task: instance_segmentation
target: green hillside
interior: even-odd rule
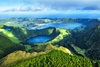
[[[55,50],[63,51],[65,53],[71,55],[73,55],[69,49],[62,47],[63,46],[58,47],[51,45],[42,45],[38,46],[34,47],[36,48],[32,48],[34,49],[28,52],[19,50],[17,51],[15,51],[9,54],[5,57],[0,60],[0,67],[7,67],[8,65],[13,63],[16,62],[27,59],[31,58],[45,54],[48,54],[50,51]]]
[[[76,56],[72,56],[61,51],[55,50],[51,51],[50,53],[42,55],[32,58],[20,61],[18,63],[12,64],[10,64],[12,65],[8,67],[93,67],[91,60],[88,59],[88,58]]]
[[[55,34],[57,32],[54,32],[55,28],[52,27],[44,29],[38,30],[28,30],[24,28],[15,26],[6,26],[4,25],[0,30],[1,34],[5,36],[6,37],[7,37],[12,41],[16,43],[23,42],[28,39],[35,36],[40,35],[52,35],[53,31]],[[5,29],[6,28],[10,28],[11,30],[10,31]]]
[[[96,60],[99,60],[100,58],[100,48],[99,50],[100,46],[100,25],[96,25],[96,26],[92,28],[92,27],[89,29],[87,29],[81,32],[72,33],[72,35],[75,40],[74,44],[73,42],[74,46],[76,46],[83,50],[84,51],[85,50],[84,54],[89,58]],[[72,42],[72,41],[71,40],[71,42]]]
[[[14,18],[6,20],[1,20],[0,23],[1,24],[0,27],[0,67],[38,67],[100,67],[100,21],[97,19],[66,19],[68,18],[62,19],[34,19],[22,18],[24,19],[18,18]],[[85,29],[83,25],[83,27],[79,27],[72,30],[71,29],[67,29],[51,27],[40,29],[28,30],[31,28],[29,27],[34,27],[38,25],[39,24],[41,25],[42,23],[46,24],[47,23],[69,23],[71,22],[75,22],[82,23],[88,26],[85,27]],[[40,36],[44,35],[42,36],[46,35],[52,37],[49,41],[41,43],[31,43],[27,42],[27,40],[33,37]],[[8,29],[8,30],[5,28],[10,28],[11,30]]]
[[[1,35],[0,36],[0,58],[1,58],[14,51],[20,49],[22,49],[20,45],[18,45],[7,38]]]

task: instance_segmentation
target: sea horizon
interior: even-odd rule
[[[18,17],[23,18],[27,17],[30,18],[90,18],[95,19],[100,18],[100,11],[98,10],[69,10],[67,11],[23,11],[25,12],[21,11],[7,12],[0,12],[0,19],[4,19],[13,18],[20,18]]]

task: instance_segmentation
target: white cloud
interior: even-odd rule
[[[16,0],[21,2],[20,3],[18,2],[17,1],[18,5],[15,3],[14,6],[16,6],[11,8],[11,5],[9,9],[9,6],[7,6],[8,8],[3,7],[5,8],[1,7],[0,6],[1,10],[0,11],[48,11],[52,10],[50,11],[54,10],[59,11],[74,10],[100,10],[100,4],[99,6],[100,0]],[[11,0],[13,1],[15,0]]]
[[[43,5],[36,4],[34,5],[23,5],[16,7],[11,8],[7,8],[0,10],[0,11],[9,12],[24,11],[44,11],[55,10],[49,7],[47,7]]]
[[[91,6],[100,7],[100,0],[35,0],[37,4],[38,3],[42,5],[49,6],[47,7],[52,7],[54,9],[65,9],[63,10],[72,9],[83,9],[85,7]],[[32,4],[32,1],[34,4],[34,0],[30,0]]]

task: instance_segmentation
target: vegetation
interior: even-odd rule
[[[3,26],[3,27],[4,28],[0,29],[3,36],[4,35],[14,42],[16,43],[17,42],[18,43],[22,41],[23,42],[32,37],[39,35],[52,35],[54,28],[52,28],[52,27],[41,30],[28,30],[24,28],[18,27],[14,26],[16,27],[7,26]],[[8,31],[4,29],[7,28],[11,28],[11,31]],[[42,32],[41,33],[41,31],[42,31]]]
[[[13,19],[4,20],[0,20],[0,25],[1,23],[0,30],[0,64],[3,65],[11,64],[10,67],[100,67],[100,30],[100,21],[97,19],[60,19],[37,19],[19,18],[11,18]],[[53,28],[51,27],[39,30],[30,30],[24,29],[29,27],[33,27],[38,26],[35,24],[44,23],[63,23],[74,22],[72,21],[82,23],[87,25],[86,29],[82,27],[80,27],[76,29],[72,30],[68,30],[57,28]],[[45,43],[26,43],[25,41],[31,37],[37,36],[39,35],[49,35],[54,38],[53,39]],[[6,27],[9,28],[11,28],[11,30],[7,30],[5,29]],[[94,64],[93,61],[88,58],[92,58],[91,59],[95,60]],[[17,50],[25,50],[23,51],[15,51]],[[67,47],[69,49],[67,49],[63,47]],[[54,47],[57,46],[61,46],[58,48],[59,47]],[[4,67],[5,66],[0,66],[0,67]],[[47,45],[49,44],[53,44],[51,45]],[[52,45],[56,45],[55,46],[52,46]],[[12,25],[16,24],[15,25],[15,26]],[[75,56],[78,55],[80,56]],[[15,20],[15,24],[14,22]],[[24,28],[22,28],[23,26]],[[6,65],[5,67],[7,67]],[[22,23],[19,23],[20,22]]]
[[[91,60],[90,60],[87,58],[76,56],[72,56],[65,53],[61,51],[55,50],[51,51],[50,53],[43,55],[28,59],[20,61],[14,64],[13,64],[10,66],[8,67],[93,67],[92,64]]]
[[[100,43],[100,25],[98,24],[98,25],[95,26],[94,24],[93,28],[91,25],[91,28],[88,29],[88,28],[82,32],[80,32],[72,33],[73,37],[76,41],[75,43],[74,41],[74,45],[82,49],[83,53],[84,52],[86,56],[90,58],[95,60],[99,60],[100,58],[100,48],[99,50],[100,46],[99,47]],[[84,51],[85,49],[85,53]],[[88,34],[87,35],[87,33],[88,33]],[[79,36],[79,34],[80,34],[80,35]]]
[[[26,51],[19,51],[21,50],[13,52],[9,54],[1,60],[0,61],[0,65],[1,63],[0,67],[7,67],[8,65],[13,63],[14,62],[18,62],[18,61],[30,58],[35,57],[41,55],[46,54],[53,50],[57,50],[62,51],[65,53],[70,54],[68,55],[73,55],[70,51],[69,49],[62,47],[63,46],[58,47],[51,45],[39,45],[41,46],[37,46],[33,48],[31,48],[33,49],[28,52]],[[29,47],[28,44],[27,46]]]
[[[22,49],[24,48],[20,45],[17,45],[17,44],[11,41],[7,38],[1,35],[0,36],[0,58],[1,58],[12,52],[16,50]]]
[[[9,39],[13,42],[18,43],[20,42],[18,38],[14,36],[12,32],[10,31],[8,31],[4,29],[0,29],[0,34],[8,38]]]
[[[100,60],[99,60],[95,63],[95,67],[97,66],[100,67]]]

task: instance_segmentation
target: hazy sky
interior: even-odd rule
[[[52,11],[60,11],[75,10],[100,10],[100,6],[99,3],[100,5],[100,0],[0,0],[0,11],[12,11],[10,12],[15,11],[49,11],[47,10]]]

